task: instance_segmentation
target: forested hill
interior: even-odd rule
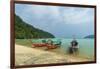
[[[15,14],[15,38],[18,39],[22,39],[35,38],[55,38],[53,37],[55,36],[50,33],[39,29],[34,27],[31,25],[24,22],[20,17]]]
[[[94,35],[87,35],[89,36],[85,36],[84,38],[94,38]]]

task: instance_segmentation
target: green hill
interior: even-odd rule
[[[94,38],[94,35],[87,35],[89,36],[85,36],[84,38]]]
[[[31,25],[24,22],[19,16],[15,15],[15,38],[18,39],[23,39],[36,38],[55,38],[53,37],[55,36],[50,33],[40,29],[36,28]]]

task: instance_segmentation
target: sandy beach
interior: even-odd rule
[[[64,55],[49,51],[41,50],[36,48],[32,48],[20,45],[16,44],[15,45],[15,64],[18,65],[26,65],[39,64],[43,64],[58,63],[65,63],[78,62],[91,61],[91,60],[84,58],[77,57],[70,55]]]

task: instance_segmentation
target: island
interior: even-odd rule
[[[18,39],[25,39],[38,38],[54,38],[55,36],[54,35],[50,33],[45,31],[38,28],[36,28],[33,26],[23,21],[19,16],[15,14],[15,38]]]
[[[94,38],[94,35],[87,35],[89,36],[85,36],[84,38]]]

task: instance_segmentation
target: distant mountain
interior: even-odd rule
[[[89,36],[85,36],[84,38],[94,38],[94,35],[87,35]]]
[[[40,29],[36,28],[31,25],[24,22],[20,17],[15,14],[15,38],[18,39],[22,39],[35,38],[54,38],[55,36],[50,33]]]

